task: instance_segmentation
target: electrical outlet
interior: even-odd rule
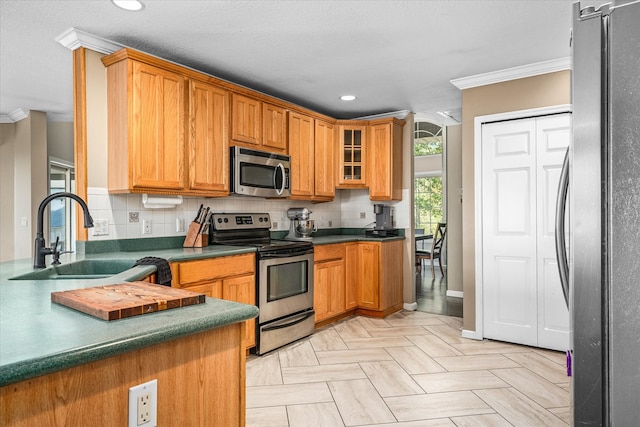
[[[329,220],[328,223],[328,227],[332,227],[332,220]]]
[[[152,221],[150,220],[144,220],[142,221],[143,227],[142,234],[152,234]]]
[[[139,222],[139,212],[129,212],[129,223],[135,223]]]
[[[365,219],[366,217],[366,213],[364,212],[360,212],[360,219]]]
[[[272,223],[272,227],[273,229],[277,229],[278,227],[278,223],[277,221],[273,221]]]
[[[129,388],[129,404],[128,427],[136,427],[140,426],[149,427],[155,427],[157,424],[157,379]]]
[[[179,233],[183,232],[185,231],[185,227],[184,218],[176,218],[176,232]]]

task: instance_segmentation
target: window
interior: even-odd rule
[[[428,122],[416,121],[414,127],[414,156],[424,156],[429,155],[442,154],[443,150],[442,133],[442,126]]]
[[[75,217],[75,210],[71,204],[71,200],[67,198],[59,198],[51,201],[49,205],[49,242],[53,245],[57,239],[59,239],[58,250],[75,250]],[[60,192],[74,192],[74,168],[62,161],[58,161],[50,160],[50,194],[54,194]]]
[[[420,177],[414,179],[414,197],[415,219],[415,229],[424,229],[425,234],[434,234],[438,222],[442,222],[442,200],[443,196],[442,179],[439,175],[434,177]]]

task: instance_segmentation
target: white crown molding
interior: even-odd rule
[[[540,62],[487,73],[480,74],[451,80],[450,82],[460,90],[497,83],[560,71],[571,69],[571,57],[566,57],[558,59]]]
[[[352,120],[372,120],[376,119],[393,117],[399,119],[403,120],[407,117],[410,112],[409,110],[400,110],[396,111],[366,116],[359,117]]]
[[[103,54],[110,54],[124,47],[123,45],[100,37],[72,27],[67,30],[58,36],[55,40],[70,50],[74,50],[80,47],[84,47]]]
[[[24,110],[20,108],[10,113],[5,115],[5,114],[0,115],[0,123],[14,123],[19,121],[28,117],[29,115],[30,110]]]

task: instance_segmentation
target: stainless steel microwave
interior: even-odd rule
[[[231,149],[230,163],[231,181],[231,190],[233,194],[271,198],[286,197],[290,195],[290,157],[286,155],[254,150],[234,145]]]

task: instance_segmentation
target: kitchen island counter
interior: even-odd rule
[[[155,271],[154,266],[138,266],[108,278],[84,280],[8,280],[13,277],[33,271],[31,258],[0,263],[0,386],[6,385],[143,348],[174,339],[244,321],[256,317],[258,313],[257,307],[207,297],[206,303],[111,321],[105,321],[66,307],[51,302],[51,292],[82,288],[140,280]],[[184,248],[138,252],[117,252],[90,255],[74,254],[61,256],[62,264],[87,259],[131,259],[133,264],[135,260],[147,256],[156,256],[172,261],[251,253],[253,249],[222,246],[214,246],[200,249]]]

